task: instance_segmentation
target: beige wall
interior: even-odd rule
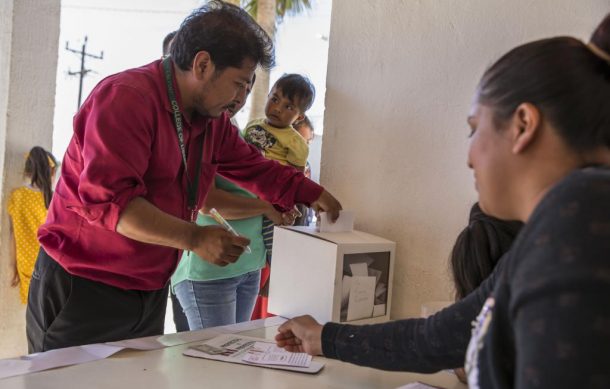
[[[0,183],[0,358],[26,353],[24,307],[19,303],[18,290],[9,287],[11,272],[9,257],[10,244],[6,208],[7,197],[12,189],[22,184],[22,176],[25,153],[34,145],[40,145],[50,150],[51,146],[60,17],[60,0],[1,0],[0,8],[0,169],[2,173]]]
[[[536,1],[514,0],[333,0],[321,175],[322,183],[340,198],[345,208],[357,211],[356,228],[396,240],[397,247],[392,317],[397,318],[419,315],[422,302],[451,299],[452,291],[447,263],[448,254],[459,231],[466,222],[470,205],[476,199],[471,172],[466,167],[468,129],[465,120],[474,88],[485,67],[513,46],[534,39],[556,35],[573,35],[585,39],[610,8],[610,0],[540,0]]]

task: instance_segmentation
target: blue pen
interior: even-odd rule
[[[215,221],[226,229],[234,235],[237,236],[241,236],[234,229],[220,214],[215,208],[211,208],[213,209],[210,209],[210,214],[214,219]],[[245,252],[249,254],[252,253],[252,252],[249,246],[245,246]]]

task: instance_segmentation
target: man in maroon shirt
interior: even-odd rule
[[[221,227],[201,227],[190,221],[202,205],[215,174],[220,174],[281,208],[290,208],[296,203],[311,204],[314,209],[329,211],[336,218],[341,206],[332,195],[294,169],[263,158],[257,150],[243,142],[226,114],[227,108],[243,100],[257,65],[269,69],[273,64],[273,45],[266,33],[242,9],[213,0],[187,17],[174,38],[169,59],[110,76],[96,86],[74,118],[74,134],[66,153],[61,174],[46,222],[39,231],[41,249],[32,278],[27,313],[27,334],[30,353],[70,346],[162,334],[168,281],[183,250],[188,250],[221,266],[236,261],[249,243],[248,239],[235,236]]]

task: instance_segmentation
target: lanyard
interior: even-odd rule
[[[173,86],[171,67],[171,60],[169,56],[163,59],[163,64],[168,95],[173,113],[173,119],[177,135],[185,171],[187,184],[187,198],[188,208],[191,213],[191,222],[195,222],[198,210],[197,205],[199,180],[201,168],[201,160],[203,155],[203,151],[205,132],[201,139],[201,145],[199,154],[197,160],[197,168],[192,182],[189,176],[187,161],[187,155],[184,140],[182,117],[178,104]]]

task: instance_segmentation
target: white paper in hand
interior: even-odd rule
[[[355,215],[353,211],[341,210],[339,216],[339,217],[335,223],[332,223],[330,216],[327,212],[320,212],[320,225],[319,232],[349,232],[353,231],[354,225]]]

